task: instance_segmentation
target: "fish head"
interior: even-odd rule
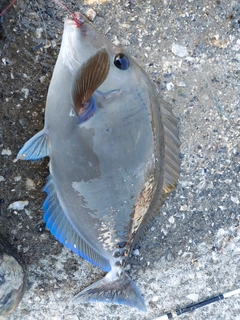
[[[61,49],[62,51],[63,61],[69,68],[72,74],[74,74],[78,68],[98,51],[103,48],[105,48],[109,55],[110,65],[109,73],[107,78],[100,90],[112,90],[116,89],[116,82],[119,88],[128,86],[132,79],[135,83],[140,81],[139,72],[145,74],[143,70],[139,66],[130,56],[125,49],[112,43],[102,36],[86,18],[80,13],[78,12],[73,15],[73,17],[65,20],[63,37]]]

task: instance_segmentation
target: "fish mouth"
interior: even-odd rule
[[[69,20],[68,18],[65,22],[67,25],[74,26],[78,28],[82,28],[80,27],[84,24],[85,20],[85,19],[79,12],[75,12]]]

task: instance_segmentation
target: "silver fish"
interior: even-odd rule
[[[85,289],[74,297],[76,302],[103,302],[128,305],[145,311],[145,303],[140,293],[124,269],[132,249],[147,232],[162,203],[176,185],[179,174],[179,142],[177,134],[177,123],[169,105],[160,98],[158,93],[146,74],[124,49],[111,43],[97,32],[95,28],[79,13],[75,13],[73,18],[65,21],[61,47],[54,70],[47,97],[44,129],[31,138],[19,152],[18,159],[35,160],[46,156],[50,156],[50,175],[44,190],[48,194],[43,205],[45,223],[53,235],[63,244],[77,254],[108,273],[104,278]]]

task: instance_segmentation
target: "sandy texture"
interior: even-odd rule
[[[0,52],[1,60],[0,92],[1,106],[0,145],[1,231],[18,251],[28,271],[28,287],[21,304],[8,320],[27,320],[50,319],[54,320],[101,319],[151,319],[165,312],[214,295],[240,287],[240,237],[239,216],[240,194],[239,187],[240,103],[240,6],[237,0],[210,0],[194,1],[190,0],[114,1],[99,1],[90,5],[81,1],[64,1],[70,10],[86,12],[91,7],[97,14],[91,12],[96,28],[111,41],[123,44],[149,75],[164,99],[173,104],[175,114],[178,118],[181,144],[181,175],[178,186],[164,204],[154,224],[140,245],[139,253],[130,259],[131,275],[146,300],[147,312],[141,313],[123,306],[108,306],[100,304],[72,306],[70,302],[73,295],[103,276],[102,272],[61,246],[50,234],[42,220],[43,213],[41,207],[45,196],[41,191],[48,173],[47,160],[35,162],[14,162],[17,152],[28,139],[43,127],[44,108],[47,90],[60,45],[65,11],[53,1],[18,1],[4,16],[1,32]],[[240,319],[240,296],[235,296],[182,316],[182,319],[215,320]],[[16,201],[22,201],[19,206],[25,205],[22,210],[7,208]]]

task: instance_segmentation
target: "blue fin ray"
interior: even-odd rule
[[[104,271],[108,272],[111,268],[111,267],[107,259],[102,256],[88,243],[79,235],[72,225],[68,219],[59,202],[57,192],[56,192],[53,180],[50,175],[47,183],[43,189],[47,194],[46,198],[43,205],[44,215],[44,220],[48,229],[55,236],[57,240],[75,253],[79,255],[83,258],[90,262],[94,265],[101,268]]]
[[[41,158],[45,157],[49,155],[48,146],[48,134],[46,129],[43,129],[26,142],[23,147],[19,152],[17,156],[17,159],[26,160],[37,160]]]

